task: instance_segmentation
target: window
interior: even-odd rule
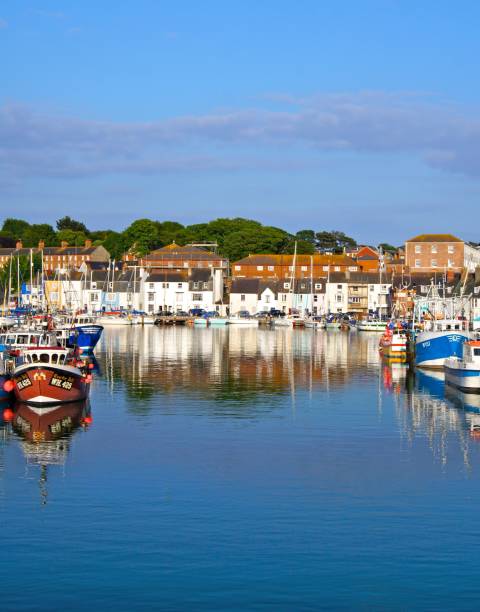
[[[286,302],[286,298],[287,298],[286,294],[282,294],[281,296],[281,300],[282,302]]]
[[[358,292],[359,288],[358,286],[352,286],[352,291],[354,292]]]
[[[448,254],[453,254],[455,252],[455,248],[454,245],[448,245]]]
[[[162,288],[169,288],[169,283],[162,283]]]
[[[168,262],[168,268],[173,268],[173,262]]]
[[[315,289],[320,289],[322,288],[322,284],[320,283],[315,283]]]
[[[182,287],[182,283],[180,282],[181,283],[177,283],[177,288],[181,289]]]
[[[340,271],[340,267],[339,266],[335,266],[335,271]]]
[[[450,268],[454,266],[454,264],[452,260],[448,259],[447,267],[448,266]]]
[[[308,269],[308,267],[306,266],[301,266],[301,271],[307,271]]]
[[[198,289],[199,282],[198,284],[198,282],[194,282],[193,285],[194,289]]]
[[[197,302],[202,300],[202,294],[200,293],[193,293],[192,296],[192,300]]]
[[[149,292],[151,293],[148,293],[148,301],[154,301],[155,295],[153,292]]]
[[[417,259],[415,261],[415,266],[416,268],[420,268],[421,266],[421,261]]]
[[[290,287],[290,283],[286,282],[284,284],[284,288],[287,289],[291,288]]]
[[[268,271],[274,271],[274,266],[268,266]]]
[[[188,262],[184,261],[186,262],[183,262],[183,266],[184,268],[188,268]]]
[[[318,301],[318,295],[314,295],[313,298],[315,303],[316,302]]]
[[[289,271],[292,271],[290,272],[294,271],[294,267],[293,266],[289,266]]]
[[[342,296],[341,294],[337,294],[336,296],[336,300],[337,302],[341,302],[342,300]]]
[[[337,285],[337,289],[340,290],[342,289],[342,285]]]
[[[349,269],[349,271],[356,271],[358,270],[357,266],[350,266]]]
[[[263,271],[263,266],[259,265],[257,267],[257,271]]]
[[[301,289],[305,289],[306,287],[305,283],[301,283],[300,287]]]
[[[270,297],[271,297],[270,295],[266,295],[265,298],[265,303],[269,304],[270,302]]]
[[[243,303],[245,300],[245,294],[241,294],[240,299]]]
[[[203,284],[203,288],[206,289],[208,289],[208,282],[204,282]]]
[[[154,283],[149,283],[149,289],[152,290],[154,289]]]
[[[116,301],[115,300],[115,294],[113,293],[107,293],[107,295],[106,300],[110,302]]]
[[[431,267],[437,267],[437,261],[436,259],[432,259],[431,262]]]
[[[329,271],[329,266],[327,265],[328,266],[323,266],[323,271]]]
[[[98,293],[91,293],[90,296],[90,302],[98,302]]]
[[[432,245],[431,248],[431,253],[433,254],[437,254],[438,250],[437,252],[437,245]]]
[[[241,270],[241,266],[240,265],[236,265],[235,268],[236,271],[240,271]]]
[[[370,290],[372,293],[375,289],[374,285],[370,285],[369,290],[370,288]]]
[[[480,286],[475,286],[474,288],[474,292],[475,294],[479,294],[480,292]]]
[[[416,254],[420,254],[422,252],[422,248],[421,245],[415,245],[415,252]]]
[[[360,303],[360,298],[358,297],[352,297],[350,301],[352,302],[350,303]]]

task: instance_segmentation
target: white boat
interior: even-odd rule
[[[254,327],[258,327],[259,323],[259,320],[252,317],[236,314],[238,315],[233,315],[228,318],[228,325],[240,325]]]
[[[324,329],[326,328],[326,324],[324,320],[322,318],[318,317],[310,317],[305,319],[305,327],[307,328],[320,329]]]
[[[357,327],[358,331],[385,332],[387,324],[387,321],[371,320],[365,320],[357,322]]]
[[[130,314],[120,313],[109,314],[105,314],[98,317],[96,323],[105,327],[114,326],[119,326],[134,325],[138,323],[138,320]]]
[[[336,320],[326,321],[326,326],[325,326],[327,330],[340,330],[342,325],[342,324],[340,321]]]
[[[445,379],[446,383],[451,385],[465,392],[473,392],[480,393],[480,341],[467,341],[463,343],[463,352],[462,357],[449,357],[444,361]]]
[[[274,327],[280,326],[278,327],[303,327],[305,324],[305,320],[301,315],[297,314],[291,314],[284,317],[280,317],[273,320]]]

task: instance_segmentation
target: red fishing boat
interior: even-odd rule
[[[59,347],[44,347],[33,349],[26,349],[23,353],[22,363],[15,368],[12,375],[13,390],[18,401],[41,406],[85,400],[88,396],[92,377],[88,365],[85,361],[77,359],[68,349]]]

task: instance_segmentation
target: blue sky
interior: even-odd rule
[[[304,228],[344,230],[362,242],[400,242],[422,231],[450,231],[470,240],[480,240],[476,224],[480,187],[480,126],[478,69],[480,4],[474,1],[408,0],[317,1],[163,2],[159,0],[45,1],[4,0],[0,5],[0,217],[17,216],[36,222],[51,222],[66,213],[85,221],[90,228],[122,228],[139,216],[194,223],[220,216],[246,216],[294,231]]]

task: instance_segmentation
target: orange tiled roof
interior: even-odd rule
[[[323,265],[333,265],[356,266],[355,260],[343,254],[337,255],[331,255],[315,254],[313,255],[296,255],[296,265],[310,265],[312,257],[314,266]],[[292,265],[294,256],[290,254],[257,254],[251,255],[233,263],[233,265],[268,265],[287,266]]]
[[[462,240],[451,234],[422,234],[417,236],[406,241],[407,242],[429,242],[427,243],[434,242],[463,242]]]

